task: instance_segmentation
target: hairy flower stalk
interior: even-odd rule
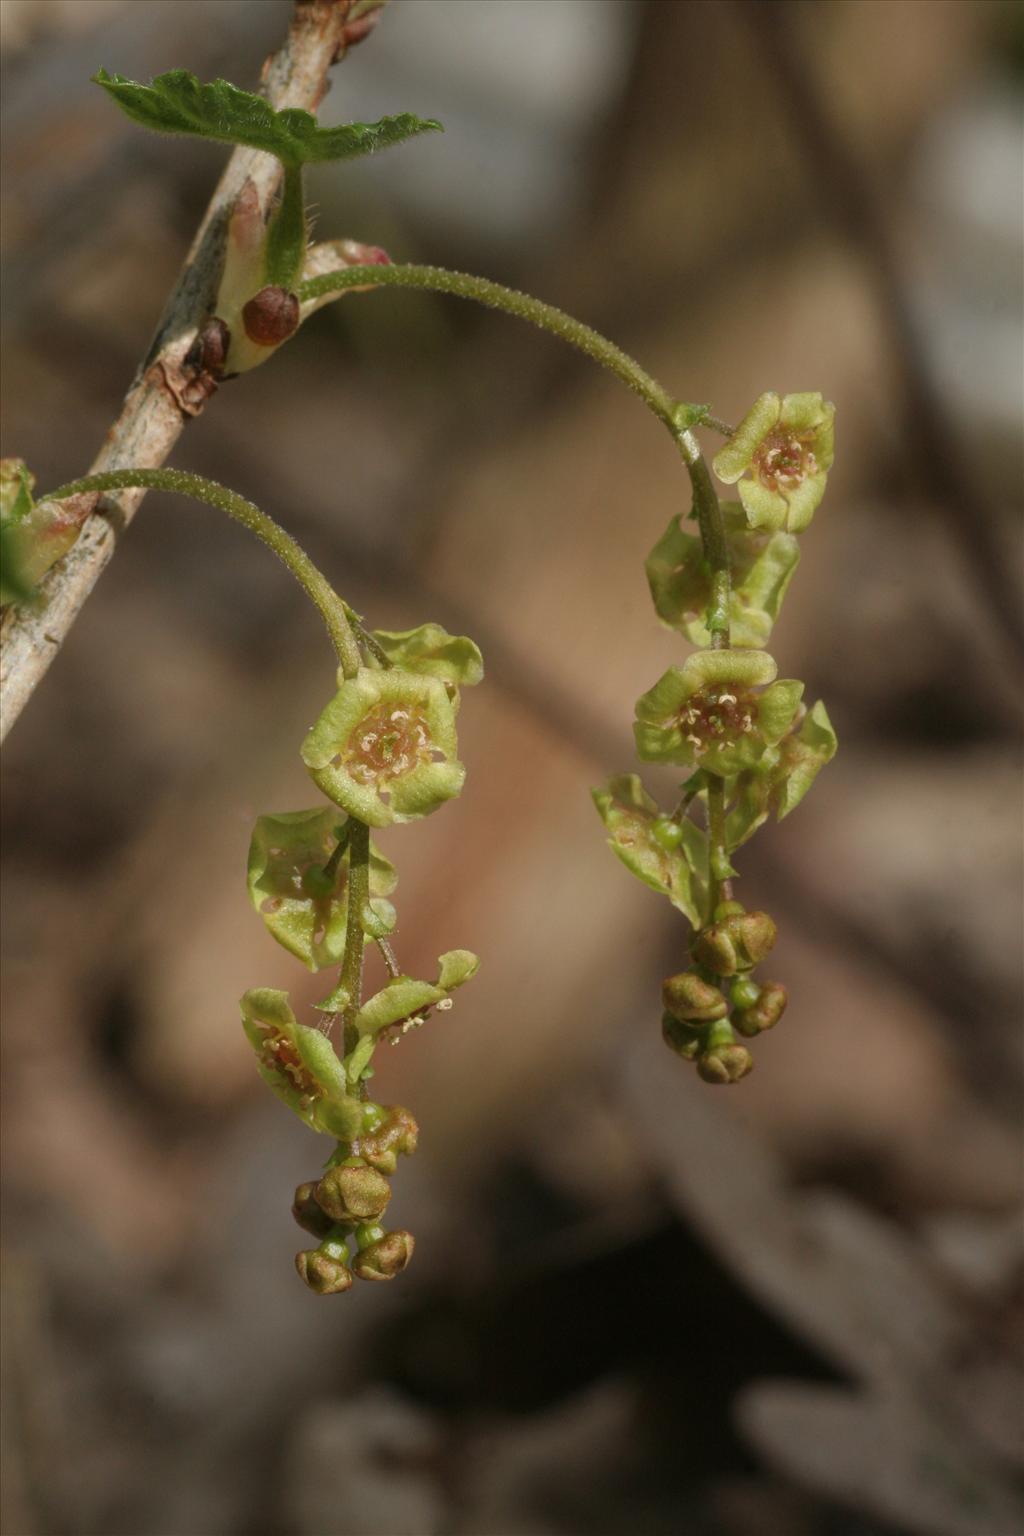
[[[621,348],[559,309],[485,279],[428,266],[393,265],[380,248],[333,240],[310,247],[302,184],[304,164],[359,155],[440,126],[408,115],[323,129],[304,110],[280,111],[221,80],[203,86],[185,71],[170,71],[145,86],[100,72],[96,79],[129,115],[149,128],[249,146],[278,156],[283,168],[283,194],[267,219],[250,182],[242,186],[227,222],[225,260],[209,326],[209,367],[221,379],[267,361],[322,304],[345,293],[402,287],[452,294],[521,318],[577,348],[626,383],[668,430],[689,476],[695,534],[675,515],[645,562],[658,619],[698,648],[667,671],[636,701],[637,756],[686,771],[670,812],[657,805],[635,774],[620,775],[592,794],[613,851],[637,878],[670,901],[692,927],[688,964],[663,982],[662,1034],[669,1048],[710,1084],[738,1083],[754,1066],[747,1041],[774,1028],[787,1006],[785,987],[753,976],[774,945],[777,925],[765,911],[748,911],[735,899],[732,857],[773,812],[780,819],[795,808],[837,746],[824,704],[805,708],[801,682],[781,678],[765,647],[799,558],[798,541],[821,501],[833,453],[833,407],[817,393],[762,394],[735,430],[710,417],[709,407],[677,401]],[[269,934],[308,970],[331,975],[313,1022],[302,1023],[282,990],[251,988],[241,1000],[242,1027],[265,1085],[309,1128],[334,1143],[321,1171],[294,1190],[293,1218],[317,1244],[296,1254],[296,1270],[311,1292],[325,1296],[398,1276],[414,1256],[413,1234],[383,1226],[399,1158],[415,1154],[420,1132],[409,1110],[370,1099],[376,1049],[422,1027],[478,969],[477,957],[463,948],[442,953],[433,982],[404,974],[394,950],[396,872],[370,835],[432,814],[460,794],[466,774],[456,745],[460,692],[483,679],[482,657],[473,641],[430,623],[402,632],[369,629],[289,534],[253,503],[216,483],[176,469],[123,469],[82,477],[35,502],[33,477],[19,460],[0,466],[4,600],[30,604],[39,576],[69,549],[96,493],[133,488],[176,491],[220,510],[264,541],[298,580],[325,623],[337,660],[332,692],[300,745],[301,760],[325,804],[258,817],[246,865],[249,898]],[[739,503],[721,504],[694,430],[702,423],[727,435],[713,465],[720,480],[737,488]],[[384,983],[367,995],[366,947],[384,961]]]

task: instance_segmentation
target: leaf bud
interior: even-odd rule
[[[390,1280],[403,1271],[410,1262],[416,1242],[410,1232],[397,1230],[386,1234],[359,1254],[353,1265],[357,1277],[366,1280]]]
[[[299,301],[296,295],[281,287],[269,285],[259,290],[242,308],[242,317],[245,333],[249,340],[259,346],[276,347],[293,335],[300,324]]]
[[[746,1037],[752,1037],[773,1027],[781,1017],[786,1008],[788,997],[786,989],[782,984],[775,982],[766,982],[760,990],[758,998],[752,1006],[738,1010],[734,1015],[733,1022],[737,1030]]]
[[[686,971],[667,978],[663,983],[662,994],[663,1005],[670,1015],[682,1022],[707,1022],[722,1018],[728,1013],[728,1004],[721,991],[692,971]]]
[[[719,976],[729,976],[753,968],[769,953],[774,944],[777,930],[774,922],[768,914],[761,911],[730,913],[703,930],[696,936],[691,951],[694,959]]]
[[[296,1187],[292,1209],[292,1215],[301,1228],[317,1238],[324,1237],[330,1230],[333,1224],[331,1219],[315,1199],[315,1182],[305,1182]]]
[[[319,1250],[311,1250],[298,1253],[295,1260],[297,1272],[306,1285],[317,1294],[323,1295],[340,1293],[348,1290],[353,1285],[353,1274],[342,1259],[331,1256]]]
[[[381,1216],[391,1197],[391,1187],[381,1173],[361,1162],[352,1161],[329,1168],[314,1189],[316,1201],[335,1222],[359,1223]]]
[[[674,1053],[686,1060],[694,1060],[701,1051],[705,1031],[693,1027],[673,1017],[672,1013],[664,1012],[662,1019],[662,1035],[665,1042]]]
[[[753,1069],[753,1059],[747,1047],[737,1044],[718,1046],[700,1056],[697,1062],[697,1070],[703,1080],[712,1084],[725,1084],[735,1082],[748,1074]]]

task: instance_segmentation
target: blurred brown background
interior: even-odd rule
[[[379,1061],[380,1092],[420,1118],[421,1153],[397,1175],[394,1211],[419,1237],[413,1269],[394,1285],[320,1301],[295,1280],[289,1198],[322,1149],[258,1084],[235,1002],[249,985],[281,985],[308,1003],[324,989],[269,940],[243,894],[253,816],[316,803],[296,748],[332,686],[331,654],[314,613],[266,551],[203,508],[151,495],[7,748],[4,784],[4,1536],[577,1536],[893,1536],[1016,1536],[1022,1514],[1019,899],[1021,345],[1021,10],[992,0],[834,0],[830,4],[671,0],[399,0],[336,74],[324,118],[437,114],[448,132],[311,178],[320,232],[382,243],[394,257],[476,269],[563,305],[623,343],[671,388],[735,420],[760,390],[819,388],[838,405],[838,459],[772,649],[830,708],[842,749],[796,816],[743,851],[741,896],[774,912],[782,930],[772,970],[792,992],[784,1024],[757,1046],[755,1075],[727,1095],[704,1087],[660,1046],[658,979],[682,960],[682,920],[622,871],[606,848],[587,788],[633,765],[632,701],[680,651],[652,616],[641,560],[688,491],[665,434],[620,387],[550,339],[452,300],[390,292],[331,305],[269,367],[224,388],[182,438],[173,461],[247,492],[291,529],[355,605],[383,628],[435,619],[481,641],[489,672],[460,715],[467,791],[440,815],[380,841],[401,869],[399,957],[415,974],[448,947],[473,947],[485,965],[453,1009]],[[99,65],[142,80],[172,65],[250,85],[287,26],[287,0],[7,0],[3,7],[5,440],[50,487],[83,471],[118,410],[227,151],[144,135],[87,82]]]

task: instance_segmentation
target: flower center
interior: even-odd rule
[[[294,1086],[307,1102],[320,1096],[322,1090],[317,1081],[303,1063],[294,1043],[272,1025],[260,1022],[260,1026],[266,1033],[261,1055],[265,1065],[272,1069],[276,1069],[290,1078]]]
[[[809,474],[814,474],[817,469],[816,458],[811,447],[812,435],[797,436],[777,431],[770,434],[761,445],[754,457],[754,468],[759,479],[771,492],[798,486]]]
[[[353,779],[362,784],[372,784],[399,777],[430,758],[431,744],[429,729],[422,713],[417,709],[381,704],[368,713],[350,739],[343,763]]]
[[[751,690],[724,683],[705,686],[692,695],[680,713],[679,724],[685,738],[693,748],[694,757],[698,758],[710,748],[754,731],[757,714],[756,698]]]

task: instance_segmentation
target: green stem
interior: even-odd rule
[[[343,1014],[344,1024],[343,1051],[347,1056],[358,1043],[358,1034],[354,1025],[355,1016],[361,1006],[364,939],[362,912],[369,899],[369,826],[350,816],[348,896],[346,939],[339,983],[348,996],[349,1002]]]
[[[58,500],[84,492],[102,492],[135,488],[163,490],[185,495],[217,508],[252,532],[273,551],[300,583],[320,613],[328,630],[345,677],[353,677],[361,665],[359,650],[348,616],[348,608],[296,541],[268,515],[247,499],[215,482],[189,472],[165,469],[127,469],[90,475],[61,486],[47,496],[45,500]]]
[[[350,267],[306,280],[297,289],[300,304],[354,288],[395,287],[434,291],[465,298],[527,321],[578,348],[609,370],[640,396],[675,437],[679,437],[678,402],[630,356],[599,333],[560,310],[523,293],[487,279],[432,266],[400,265]]]
[[[346,824],[342,834],[324,867],[324,873],[327,877],[332,879],[336,877],[339,866],[349,843],[350,833],[350,824]]]
[[[722,777],[708,773],[707,778],[709,847],[708,854],[711,919],[719,902],[731,900],[733,895],[731,879],[728,873],[729,867],[726,833],[725,792],[725,782]]]

